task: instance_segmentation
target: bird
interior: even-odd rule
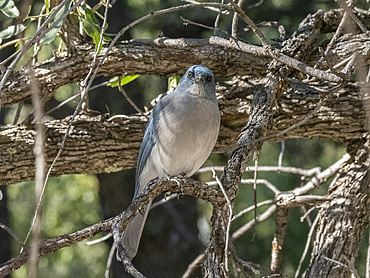
[[[153,109],[147,123],[138,158],[136,171],[134,200],[142,191],[151,180],[162,177],[169,178],[180,176],[190,177],[203,165],[211,153],[217,140],[220,126],[220,114],[216,94],[214,75],[210,69],[201,65],[192,65],[182,77],[174,91],[159,100]],[[122,235],[121,241],[130,261],[136,256],[141,236],[151,203],[150,203],[129,222]]]

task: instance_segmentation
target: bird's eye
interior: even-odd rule
[[[212,81],[212,77],[211,76],[207,76],[206,79],[207,82],[211,82]]]
[[[193,77],[193,72],[189,71],[188,73],[188,77],[191,78]]]

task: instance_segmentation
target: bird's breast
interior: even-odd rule
[[[158,139],[153,150],[152,156],[158,172],[162,171],[172,176],[175,176],[184,173],[189,176],[199,169],[209,156],[216,142],[219,130],[220,120],[219,110],[217,104],[209,100],[200,98],[190,98],[177,103],[173,103],[161,111],[160,119],[157,125],[156,136]]]

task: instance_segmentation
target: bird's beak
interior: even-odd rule
[[[195,79],[196,83],[200,83],[204,84],[205,83],[205,79],[203,75],[204,74],[198,74]]]

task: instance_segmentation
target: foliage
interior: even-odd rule
[[[95,176],[81,175],[70,175],[50,179],[46,191],[42,217],[42,226],[41,231],[42,239],[45,239],[72,232],[98,222],[102,219],[101,208],[99,202],[99,191],[98,182]],[[103,243],[86,247],[83,242],[69,248],[65,248],[42,258],[39,265],[38,272],[38,277],[103,277],[108,251],[108,247]],[[11,214],[11,224],[12,228],[17,235],[24,239],[30,226],[34,211],[34,182],[25,182],[15,185],[9,186],[8,194],[9,200],[9,210]],[[14,272],[13,277],[23,277],[27,276],[27,265]],[[19,252],[20,246],[13,240],[13,256]]]
[[[0,11],[2,12],[8,17],[14,18],[19,16],[20,14],[18,9],[15,5],[14,1],[12,0],[0,0]]]
[[[40,40],[40,44],[43,45],[47,45],[51,43],[55,38],[61,29],[64,22],[64,20],[62,20],[53,28]],[[57,13],[52,19],[50,22],[50,26],[51,25],[61,18],[68,10],[70,7],[72,3],[72,1],[70,0],[66,2],[66,3]],[[55,6],[51,11],[50,14],[51,15],[55,12],[56,8]]]
[[[139,75],[135,75],[133,76],[122,76],[120,79],[120,85],[123,86],[133,81],[137,78],[139,77]],[[119,78],[118,77],[114,77],[110,79],[108,84],[106,85],[111,87],[113,87],[111,88],[118,87],[119,83],[118,82]]]

